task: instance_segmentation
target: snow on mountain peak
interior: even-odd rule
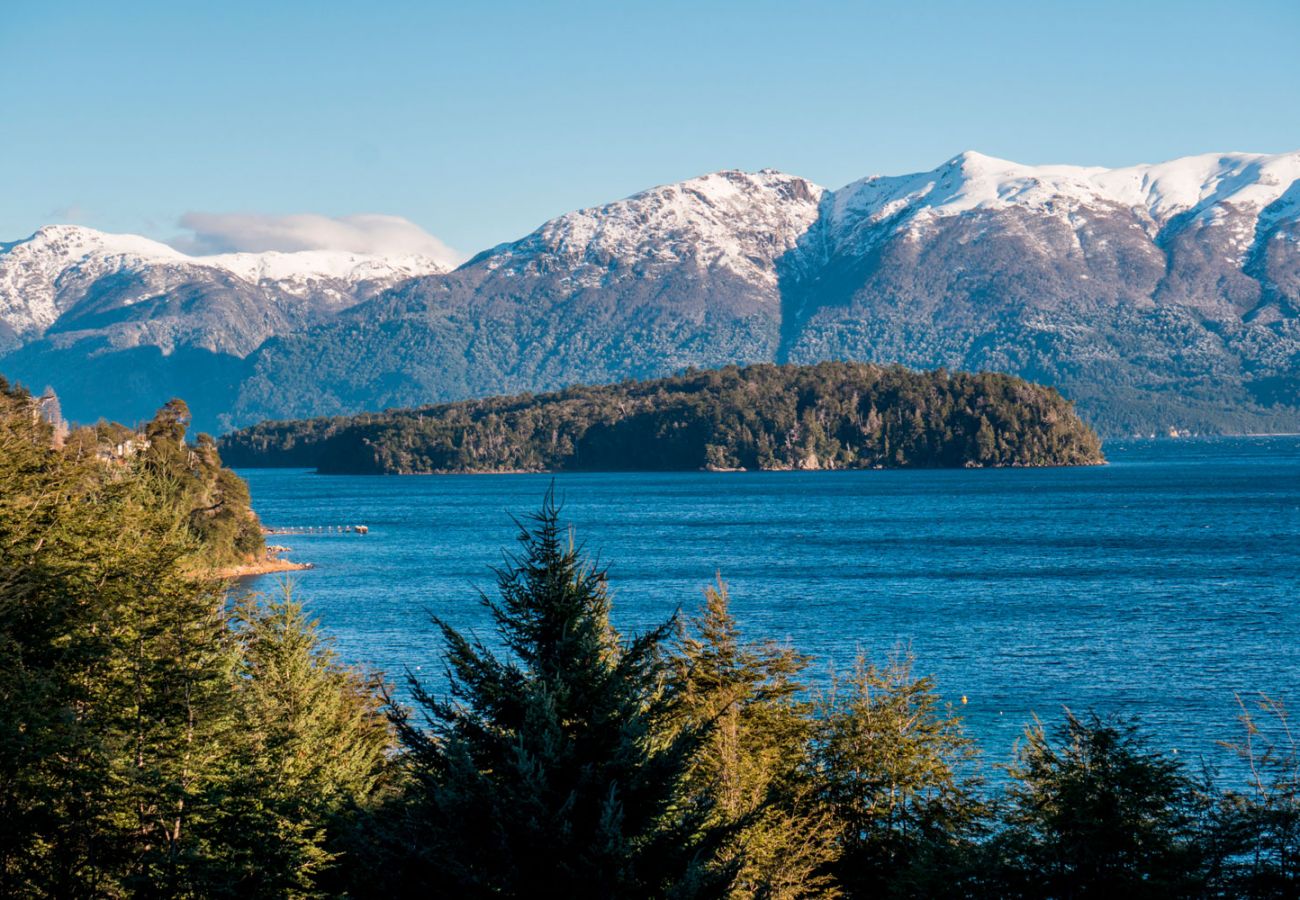
[[[676,266],[688,273],[720,269],[775,291],[778,259],[801,245],[809,258],[841,248],[860,254],[890,233],[923,231],[939,219],[974,211],[1013,209],[1071,220],[1079,210],[1129,210],[1153,238],[1167,227],[1232,220],[1232,258],[1240,261],[1265,223],[1300,220],[1300,151],[1280,154],[1218,153],[1113,169],[1068,165],[1027,165],[966,150],[928,172],[863,178],[831,193],[802,178],[771,169],[752,172],[725,170],[654,188],[608,204],[571,212],[549,221],[523,239],[497,248],[484,257],[485,267],[511,273],[538,266],[561,274],[561,280],[584,286],[644,275],[658,268]],[[359,295],[406,278],[446,272],[451,266],[434,255],[380,256],[341,250],[241,252],[194,256],[139,235],[106,233],[74,225],[49,225],[22,242],[0,243],[0,323],[24,337],[41,333],[78,301],[96,280],[119,271],[152,271],[158,291],[213,271],[298,298],[338,305],[354,303]]]
[[[187,258],[189,263],[225,270],[251,282],[271,281],[304,282],[327,279],[335,279],[351,282],[442,273],[451,269],[446,263],[427,255],[381,257],[336,250],[303,250],[299,251],[282,251],[244,252]]]
[[[266,282],[295,295],[304,295],[320,282],[355,284],[367,282],[394,282],[411,277],[449,271],[449,264],[429,256],[378,257],[342,251],[311,250],[288,252],[235,253],[207,256],[190,256],[166,244],[137,235],[108,233],[76,225],[47,225],[25,240],[0,244],[0,320],[22,336],[41,333],[81,296],[76,289],[111,273],[159,268],[178,271],[188,268],[216,270],[255,284]]]
[[[526,265],[539,252],[583,261],[588,271],[579,275],[580,280],[600,279],[615,259],[620,267],[692,261],[701,268],[723,267],[752,280],[776,283],[772,261],[792,248],[815,221],[825,189],[802,178],[766,168],[758,172],[725,170],[653,188],[603,206],[578,210],[549,221],[523,240],[502,248],[489,263],[490,267]]]
[[[1300,152],[1272,155],[1234,153],[1193,156],[1165,162],[1112,169],[1066,165],[1025,165],[967,150],[931,171],[901,176],[871,176],[833,192],[832,215],[837,224],[852,228],[875,224],[901,214],[900,227],[973,210],[1015,207],[1045,211],[1065,211],[1081,205],[1110,205],[1144,210],[1159,227],[1181,213],[1210,216],[1221,215],[1226,204],[1257,214],[1287,195],[1286,205],[1300,210],[1300,200],[1292,200],[1295,182],[1300,178]]]
[[[164,260],[185,258],[183,254],[168,245],[136,235],[108,233],[77,225],[55,224],[41,227],[28,239],[0,245],[0,252],[12,253],[20,249],[34,256],[46,257],[52,260],[78,261],[93,256],[131,256],[149,260]]]
[[[1152,165],[1142,165],[1104,171],[1096,177],[1098,185],[1122,203],[1145,205],[1155,220],[1162,221],[1183,212],[1212,213],[1213,208],[1227,204],[1258,213],[1278,200],[1291,189],[1300,177],[1300,151],[1274,155],[1239,153],[1197,155]]]

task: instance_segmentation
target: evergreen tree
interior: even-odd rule
[[[838,826],[831,812],[816,798],[809,765],[810,741],[814,731],[808,702],[799,698],[804,688],[799,679],[809,660],[794,650],[771,642],[744,643],[731,613],[725,584],[706,589],[704,612],[689,620],[678,661],[684,721],[691,727],[712,727],[691,765],[688,781],[691,790],[710,798],[715,822],[736,830],[723,849],[721,862],[740,866],[730,896],[737,898],[837,897],[829,867],[837,855]]]
[[[323,897],[338,881],[343,832],[379,788],[388,768],[391,730],[374,687],[358,673],[341,665],[287,587],[280,598],[265,599],[255,595],[244,598],[231,612],[240,655],[236,675],[236,704],[242,729],[227,759],[233,773],[223,792],[217,852],[226,859],[222,883],[209,891],[239,897]]]
[[[1201,830],[1207,810],[1202,795],[1176,759],[1148,749],[1134,722],[1118,719],[1104,720],[1094,714],[1082,719],[1067,711],[1065,722],[1050,735],[1040,724],[1028,729],[1010,773],[1016,781],[1010,790],[1007,831],[1000,839],[1005,868],[1002,892],[1008,896],[1076,898],[1150,897],[1182,897],[1199,895],[1203,887]]]
[[[184,445],[184,439],[192,418],[188,405],[181,398],[173,398],[161,407],[151,421],[145,426],[144,435],[151,445],[156,445],[160,452],[173,452]]]
[[[272,604],[265,612],[239,611],[240,631],[231,632],[224,584],[190,574],[201,547],[191,525],[192,507],[177,495],[168,471],[145,460],[106,462],[80,442],[57,451],[51,427],[31,412],[30,398],[0,382],[0,823],[0,896],[69,897],[283,896],[309,893],[334,853],[320,838],[354,800],[365,800],[383,760],[387,730],[372,692],[322,653],[296,605]]]
[[[377,868],[399,873],[402,889],[456,897],[553,895],[575,898],[708,896],[723,894],[731,870],[709,865],[724,832],[708,824],[708,803],[690,802],[683,788],[691,757],[707,733],[702,727],[678,727],[681,702],[671,686],[664,645],[675,624],[670,622],[626,642],[611,628],[605,572],[592,568],[562,529],[552,494],[539,513],[519,525],[522,548],[497,574],[499,600],[483,597],[507,653],[499,655],[440,622],[447,649],[451,696],[437,699],[412,678],[411,689],[429,727],[423,730],[406,711],[395,715],[411,778],[395,822],[387,822],[387,862]]]
[[[251,507],[247,485],[231,470],[224,468],[215,442],[211,436],[200,433],[192,446],[186,442],[186,430],[190,419],[187,405],[175,398],[164,406],[143,429],[145,444],[133,464],[152,478],[166,505],[177,507],[187,514],[187,525],[196,543],[191,566],[196,569],[213,569],[249,561],[261,555],[266,547],[259,522]]]
[[[0,847],[0,874],[5,892],[41,896],[113,896],[127,892],[164,895],[192,890],[196,862],[204,855],[200,824],[210,810],[205,801],[228,718],[229,642],[223,637],[220,585],[187,576],[178,562],[195,550],[182,513],[162,500],[152,475],[105,470],[97,461],[54,451],[46,425],[32,419],[20,396],[7,391],[0,415],[0,654],[0,809],[6,825]]]
[[[237,725],[231,690],[235,653],[224,620],[225,589],[219,581],[189,575],[185,563],[197,550],[182,510],[166,505],[164,492],[146,476],[129,483],[135,495],[126,515],[140,530],[128,529],[111,558],[131,574],[99,598],[108,601],[113,622],[111,655],[93,675],[97,687],[98,733],[110,752],[111,789],[106,796],[115,824],[130,837],[121,882],[136,896],[174,896],[201,893],[215,859],[210,850],[208,832],[218,812],[214,794],[223,780],[228,751]]]
[[[71,464],[53,449],[50,426],[32,414],[29,395],[0,381],[0,823],[0,896],[58,894],[77,896],[95,892],[100,881],[90,861],[106,852],[99,828],[100,810],[94,802],[104,789],[103,755],[83,715],[92,698],[93,684],[85,675],[108,654],[103,629],[109,625],[103,605],[94,602],[93,588],[113,576],[91,547],[110,545],[116,520],[98,500],[102,490],[87,464]]]
[[[834,810],[842,829],[842,853],[836,869],[837,879],[849,896],[941,897],[966,895],[974,890],[977,841],[983,836],[985,811],[977,793],[980,781],[971,773],[978,756],[973,741],[965,735],[959,718],[941,704],[930,677],[914,678],[911,656],[893,658],[881,668],[859,658],[849,676],[836,678],[818,713],[819,729],[815,747],[819,784],[825,802]]]

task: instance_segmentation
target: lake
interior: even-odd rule
[[[1109,466],[1067,469],[741,473],[619,473],[558,475],[553,480],[579,540],[609,568],[617,627],[632,632],[699,605],[703,588],[719,573],[731,587],[732,609],[749,637],[776,637],[816,656],[810,680],[824,681],[830,666],[848,667],[859,650],[880,661],[894,648],[910,647],[920,673],[933,674],[993,762],[1005,761],[1018,734],[1035,713],[1050,723],[1063,707],[1138,714],[1164,747],[1226,763],[1215,741],[1237,737],[1235,692],[1300,699],[1300,437],[1144,441],[1108,444]],[[371,533],[276,536],[314,569],[293,575],[297,590],[346,660],[382,670],[397,681],[406,666],[436,686],[442,669],[431,614],[492,637],[476,591],[493,589],[492,567],[515,542],[511,517],[537,509],[551,476],[319,476],[304,470],[240,470],[250,483],[255,508],[268,526],[365,524]],[[261,590],[277,590],[278,575],[253,582]]]

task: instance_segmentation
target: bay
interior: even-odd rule
[[[552,481],[579,540],[608,567],[618,627],[628,632],[649,628],[677,610],[698,609],[702,591],[719,573],[730,586],[735,613],[747,635],[785,641],[816,657],[810,680],[823,684],[832,667],[846,669],[859,651],[878,661],[901,648],[915,654],[918,672],[932,675],[993,762],[1008,760],[1015,739],[1034,715],[1054,722],[1063,707],[1138,715],[1163,747],[1233,769],[1217,742],[1238,738],[1236,696],[1261,692],[1300,703],[1300,437],[1112,442],[1105,467],[1005,470],[428,476],[322,476],[301,470],[242,469],[262,521],[271,526],[367,525],[370,533],[297,535],[271,539],[293,546],[292,558],[315,565],[291,579],[344,658],[401,681],[407,668],[436,689],[443,679],[433,614],[491,641],[491,630],[477,592],[494,588],[491,570],[514,544],[512,517],[534,512]],[[279,590],[280,575],[253,580],[256,590]]]

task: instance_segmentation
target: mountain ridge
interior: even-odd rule
[[[995,369],[1055,385],[1109,433],[1148,432],[1175,425],[1194,430],[1274,430],[1300,426],[1300,402],[1292,388],[1300,371],[1300,154],[1204,154],[1157,164],[1125,167],[1027,166],[967,151],[924,173],[867,177],[834,191],[777,170],[723,170],[556,217],[518,240],[488,249],[451,271],[397,277],[368,293],[310,306],[328,294],[248,291],[248,280],[200,293],[232,307],[223,315],[265,320],[234,329],[243,339],[223,341],[218,322],[184,333],[185,308],[131,317],[109,302],[110,322],[64,313],[36,341],[21,338],[0,364],[22,377],[53,375],[79,361],[110,372],[114,354],[157,348],[163,359],[177,351],[221,356],[195,405],[198,419],[221,430],[266,418],[334,414],[673,373],[689,366],[852,359],[924,368]],[[0,244],[0,286],[8,246]]]
[[[40,335],[81,300],[76,284],[60,284],[71,280],[92,283],[107,276],[150,268],[196,269],[231,275],[254,286],[266,283],[304,296],[311,292],[314,282],[340,282],[352,284],[368,281],[393,282],[418,275],[449,271],[453,266],[426,254],[385,257],[333,250],[269,251],[191,256],[167,244],[138,235],[111,233],[76,225],[46,225],[24,240],[0,243],[0,316],[14,332]],[[26,305],[28,316],[21,315],[20,303]]]

